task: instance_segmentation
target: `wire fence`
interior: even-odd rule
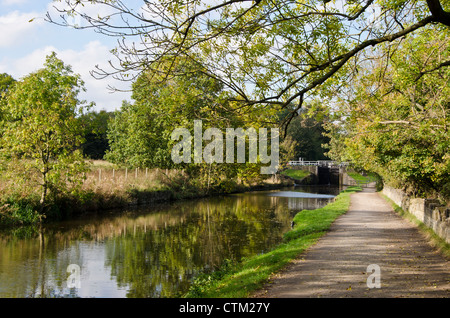
[[[160,185],[162,181],[167,180],[177,173],[176,171],[172,171],[168,169],[161,169],[139,168],[130,169],[126,168],[121,169],[107,168],[99,168],[85,173],[83,185],[87,187],[93,187],[91,186],[102,187],[110,186],[117,187],[126,186],[131,184],[140,185],[153,186]]]

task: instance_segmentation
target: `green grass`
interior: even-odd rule
[[[282,174],[292,178],[300,180],[310,175],[311,174],[309,171],[292,169],[287,169],[280,173]]]
[[[312,245],[327,232],[331,225],[337,217],[347,212],[350,204],[350,194],[362,189],[359,187],[349,187],[347,190],[343,191],[336,197],[335,201],[322,208],[314,210],[304,210],[298,213],[294,218],[295,225],[293,229],[284,235],[283,242],[269,252],[251,257],[245,259],[238,263],[227,262],[223,267],[212,273],[200,275],[193,283],[189,292],[183,297],[218,298],[243,298],[247,297],[267,283],[271,276],[282,269],[289,263]]]
[[[360,173],[354,172],[348,172],[348,175],[354,179],[358,184],[365,184],[370,182],[375,181],[375,177],[369,174],[366,176],[361,175]]]
[[[405,219],[412,223],[416,225],[420,232],[425,235],[431,245],[439,251],[445,258],[450,259],[450,244],[448,243],[434,232],[434,231],[425,224],[418,219],[412,214],[408,212],[403,210],[401,207],[396,204],[389,198],[382,193],[382,197],[389,203],[390,203],[395,212]]]

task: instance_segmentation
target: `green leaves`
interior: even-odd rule
[[[173,65],[173,75],[166,81],[161,81],[159,70],[149,71],[138,78],[133,87],[133,94],[134,104],[124,103],[120,111],[116,112],[114,118],[109,124],[108,135],[110,142],[110,150],[106,155],[106,159],[114,163],[131,167],[170,168],[183,169],[191,178],[192,182],[198,182],[197,189],[208,188],[220,188],[224,191],[232,188],[231,184],[237,179],[252,182],[261,178],[260,169],[260,164],[241,164],[193,163],[182,162],[175,165],[171,155],[173,146],[179,142],[172,140],[171,135],[175,128],[186,128],[194,135],[194,120],[201,120],[203,131],[209,128],[217,128],[224,133],[227,128],[250,127],[257,129],[262,125],[275,117],[270,111],[255,105],[252,110],[244,109],[239,109],[237,104],[226,101],[226,95],[220,82],[204,74],[197,64],[187,60],[183,63]],[[165,63],[161,68],[168,67]]]
[[[83,110],[77,97],[78,93],[83,89],[83,83],[78,75],[73,74],[70,67],[66,65],[53,53],[47,57],[43,68],[25,77],[14,85],[13,89],[8,92],[2,111],[4,115],[4,132],[0,142],[4,156],[10,160],[17,159],[17,164],[22,165],[26,168],[28,178],[34,180],[38,174],[37,182],[42,186],[41,204],[45,206],[48,194],[56,195],[79,183],[81,177],[81,173],[85,168],[84,161],[81,154],[78,150],[82,141],[82,128],[77,116],[81,114]]]
[[[173,66],[173,75],[167,82],[161,81],[159,70],[153,72],[149,71],[138,78],[133,85],[133,104],[124,103],[121,110],[116,112],[115,119],[110,122],[108,134],[111,148],[106,157],[109,161],[136,167],[153,167],[168,168],[173,166],[171,158],[171,146],[173,142],[170,137],[172,131],[178,127],[192,127],[194,119],[213,119],[212,114],[218,114],[219,108],[218,101],[221,90],[221,85],[209,77],[205,76],[192,65],[188,63]],[[190,75],[177,76],[181,67]],[[161,64],[161,68],[170,67],[171,63]]]
[[[444,64],[450,60],[450,52],[448,45],[450,34],[448,30],[437,31],[429,27],[402,41],[385,46],[373,63],[367,65],[367,72],[359,77],[352,96],[340,105],[342,110],[346,108],[350,110],[343,119],[345,126],[344,143],[346,148],[338,150],[335,143],[334,155],[338,152],[343,153],[357,165],[380,174],[386,182],[399,186],[411,186],[420,192],[448,199],[450,195],[448,191],[450,183],[449,175],[450,163],[447,152],[450,147],[449,129],[450,101],[449,96],[450,68]],[[382,56],[393,51],[397,52],[388,59]]]

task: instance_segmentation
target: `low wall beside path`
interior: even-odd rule
[[[404,191],[390,187],[385,185],[382,192],[385,195],[404,210],[412,214],[420,221],[433,230],[436,234],[442,238],[448,243],[450,243],[450,208],[441,205],[436,199],[412,198],[405,193]]]

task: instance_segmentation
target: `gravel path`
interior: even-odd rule
[[[362,192],[352,194],[350,208],[348,212],[336,220],[327,234],[283,271],[272,278],[265,288],[255,294],[254,297],[288,298],[333,297],[374,297],[394,298],[399,297],[450,297],[450,262],[434,251],[416,227],[396,214],[391,207],[379,194],[369,188]],[[372,264],[377,265],[380,271],[379,280],[376,280],[376,271],[367,267]],[[380,283],[380,288],[376,288],[376,282]]]

